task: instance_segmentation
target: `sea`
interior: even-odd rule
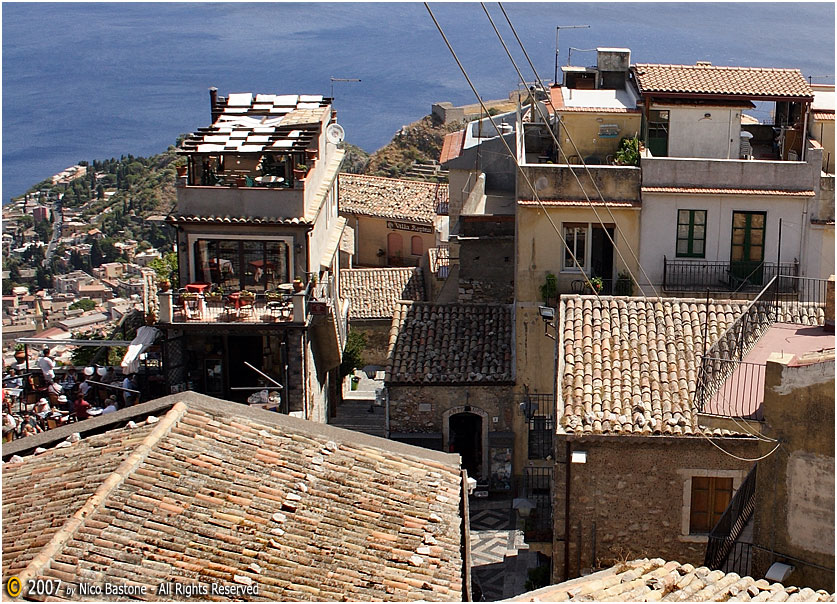
[[[401,127],[429,114],[433,102],[472,103],[477,101],[423,3],[266,3],[2,3],[2,199],[4,204],[36,183],[82,160],[156,154],[175,143],[177,136],[210,124],[208,88],[215,85],[222,96],[231,92],[302,93],[332,96],[348,141],[371,152],[388,143]],[[835,3],[704,3],[510,2],[501,4],[543,81],[553,80],[558,35],[560,65],[566,64],[572,46],[572,65],[593,65],[597,46],[630,48],[632,62],[687,64],[706,59],[716,65],[797,68],[815,83],[834,84]],[[521,83],[480,3],[431,3],[429,6],[480,95],[485,99],[504,98]],[[528,82],[535,79],[498,3],[485,5]],[[589,27],[555,29],[575,24]]]

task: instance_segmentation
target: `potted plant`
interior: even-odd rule
[[[555,300],[557,296],[557,278],[552,272],[548,272],[545,277],[545,281],[540,287],[540,292],[546,306],[553,306],[553,300]]]
[[[304,179],[308,171],[308,166],[305,164],[298,164],[293,170],[294,177],[296,180],[300,180]]]
[[[187,174],[187,166],[185,165],[179,165],[181,166],[176,166],[176,172],[178,177],[185,177]]]
[[[591,277],[588,282],[587,286],[592,292],[596,294],[600,293],[603,287],[603,279],[600,277]]]
[[[15,350],[14,357],[18,364],[22,364],[26,359],[26,355],[23,344],[15,344]]]
[[[223,299],[224,291],[221,286],[215,286],[210,291],[205,294],[205,300],[208,302],[221,302]]]
[[[306,158],[308,161],[312,162],[316,160],[318,156],[318,151],[317,147],[312,149],[307,149],[305,150]]]
[[[157,282],[158,288],[160,292],[168,292],[171,285],[170,281],[166,278],[159,278]]]

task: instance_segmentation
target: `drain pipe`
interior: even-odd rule
[[[566,443],[566,457],[565,462],[566,466],[565,477],[565,516],[564,539],[564,581],[569,580],[569,555],[570,549],[569,545],[570,533],[570,491],[571,469],[571,460],[572,448],[569,439]]]
[[[389,390],[385,387],[384,391],[385,395],[385,436],[388,440],[390,437],[390,401]]]

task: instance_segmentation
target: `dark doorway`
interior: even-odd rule
[[[262,383],[262,378],[254,371],[243,363],[248,362],[259,370],[263,370],[263,345],[262,336],[228,336],[228,345],[227,368],[230,390],[230,400],[245,401],[248,395],[256,390],[231,390],[235,388],[254,387]]]
[[[449,452],[458,453],[462,458],[462,465],[470,477],[480,477],[482,468],[482,417],[473,413],[465,412],[452,415],[449,420]]]
[[[603,285],[602,294],[612,294],[614,259],[614,247],[610,240],[615,240],[614,231],[614,227],[610,226],[603,228],[600,226],[593,226],[591,240],[591,272],[593,277],[600,277],[603,281]]]
[[[730,271],[735,282],[739,283],[743,282],[755,285],[761,285],[763,280],[763,269],[765,234],[766,212],[740,212],[734,211],[733,215]]]

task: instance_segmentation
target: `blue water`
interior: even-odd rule
[[[117,3],[3,3],[2,8],[3,201],[24,192],[29,186],[81,160],[103,159],[123,154],[148,155],[162,151],[181,134],[209,124],[208,87],[217,86],[221,95],[237,91],[330,94],[330,77],[361,78],[361,83],[334,83],[337,110],[348,140],[371,152],[388,142],[400,127],[429,113],[432,102],[472,103],[476,101],[422,4],[291,3],[225,4]],[[687,63],[708,59],[715,64],[799,68],[807,76],[832,75],[814,82],[834,83],[834,5],[830,3],[759,4],[755,3],[511,3],[504,5],[543,79],[553,78],[555,25],[589,24],[592,28],[561,31],[561,63],[566,63],[567,47],[619,46],[632,48],[632,62]],[[433,4],[431,6],[483,98],[500,98],[516,87],[518,79],[478,3]],[[514,41],[495,3],[489,7],[509,45]],[[573,64],[594,64],[594,53],[573,53]],[[521,65],[525,63],[519,50],[514,52]]]

